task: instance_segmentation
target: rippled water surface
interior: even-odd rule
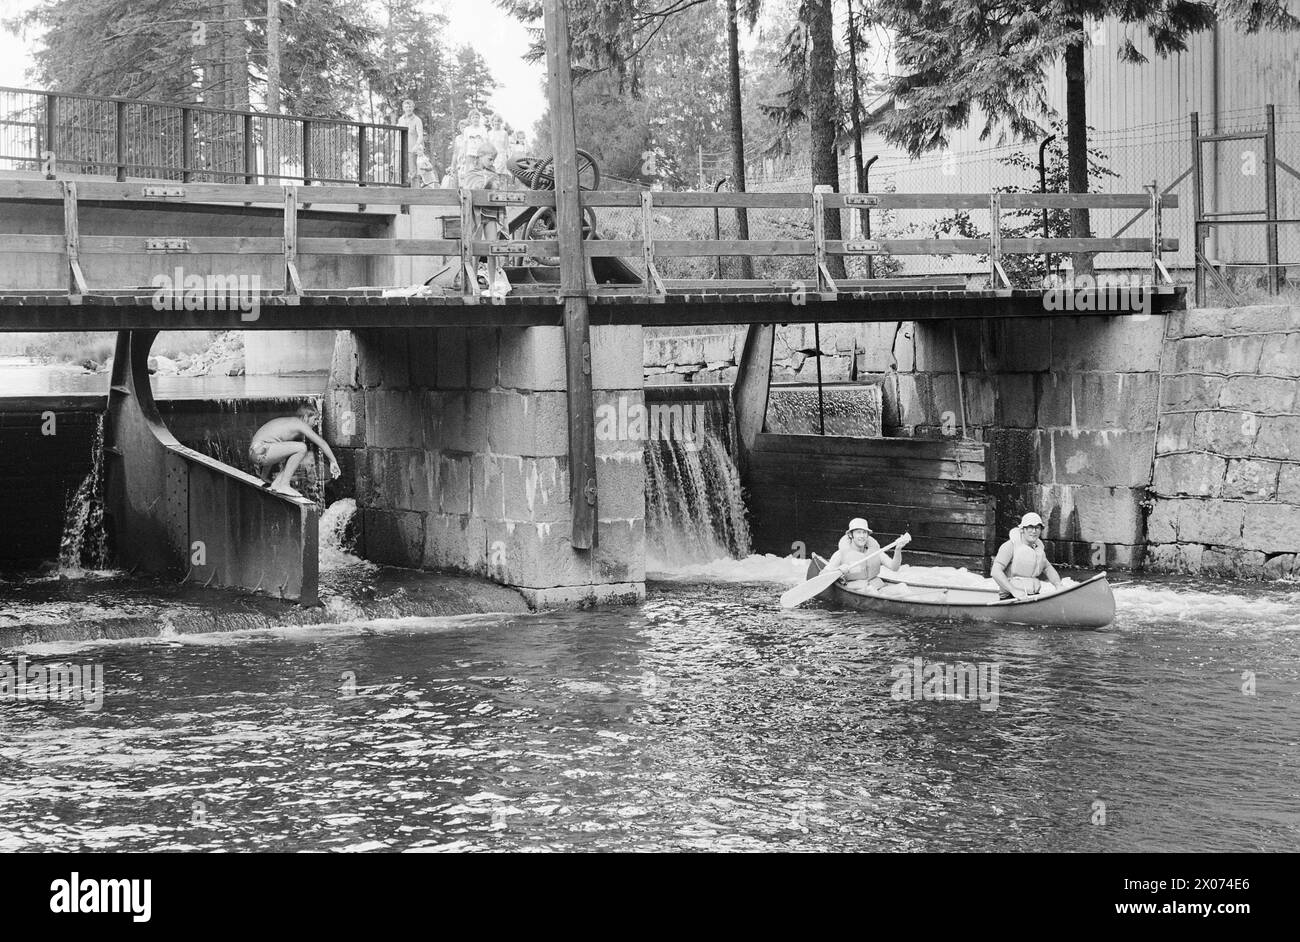
[[[103,664],[108,695],[98,712],[70,703],[0,701],[0,849],[532,850],[595,849],[1198,850],[1300,850],[1300,589],[1143,581],[1117,587],[1118,623],[1103,633],[932,625],[814,607],[784,613],[776,604],[781,581],[747,582],[739,562],[709,583],[657,582],[640,610],[387,621],[163,640],[38,647],[25,652],[34,662]],[[996,710],[975,702],[894,700],[892,668],[918,657],[928,662],[985,662],[999,667]],[[1255,694],[1243,693],[1243,671],[1254,671]]]

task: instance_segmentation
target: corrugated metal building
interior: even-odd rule
[[[1141,28],[1108,21],[1095,26],[1087,56],[1087,102],[1091,144],[1116,175],[1094,183],[1092,189],[1108,192],[1138,192],[1153,181],[1179,195],[1181,207],[1165,214],[1166,235],[1179,237],[1183,245],[1169,262],[1180,267],[1192,266],[1193,210],[1191,112],[1199,112],[1202,133],[1226,133],[1264,127],[1264,105],[1275,105],[1277,157],[1300,174],[1300,35],[1271,32],[1250,36],[1226,25],[1191,38],[1187,52],[1160,60]],[[904,192],[982,192],[1004,185],[1037,186],[1037,174],[1006,166],[998,160],[1020,150],[1036,165],[1038,142],[1006,143],[978,138],[984,119],[977,114],[968,128],[952,133],[948,149],[913,161],[870,129],[863,136],[863,157],[879,156],[870,173],[870,189]],[[1263,208],[1265,174],[1263,140],[1228,142],[1203,146],[1206,210],[1222,212]],[[1264,228],[1251,226],[1210,240],[1207,256],[1227,262],[1264,261]],[[1278,217],[1300,219],[1300,176],[1278,169]],[[921,237],[937,215],[917,212],[880,220],[874,234],[909,231]],[[808,171],[757,167],[758,190],[808,185]],[[1111,237],[1134,215],[1128,210],[1093,212],[1094,235]],[[977,270],[968,260],[909,259],[906,271]],[[1280,259],[1300,264],[1300,226],[1281,228]],[[1048,77],[1048,100],[1063,115],[1065,83],[1063,64]],[[1118,49],[1127,37],[1151,60],[1143,66],[1119,62]],[[850,144],[840,154],[841,189],[854,190]],[[1149,236],[1149,220],[1142,218],[1124,233],[1129,236]],[[870,103],[876,116],[894,107],[889,99]],[[1122,258],[1098,259],[1101,267],[1123,265]],[[975,216],[971,221],[985,229],[989,220]]]

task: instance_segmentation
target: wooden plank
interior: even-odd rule
[[[517,207],[553,207],[557,204],[555,191],[537,190],[490,190],[476,189],[471,191],[471,198],[475,208]]]
[[[890,254],[902,255],[988,254],[992,249],[992,239],[885,239],[872,241],[878,247],[869,253],[851,251],[845,246],[851,246],[856,241],[860,242],[865,240],[827,240],[826,247],[827,254],[840,255]]]
[[[656,192],[654,200],[657,209],[674,208],[779,208],[812,210],[812,193],[775,193],[677,192]]]
[[[1141,209],[1150,207],[1150,194],[1144,193],[1111,194],[1093,193],[1084,194],[1040,193],[1000,193],[1003,209],[1065,209],[1078,208],[1101,209]],[[1172,194],[1162,200],[1163,207],[1177,208],[1177,196]]]
[[[791,467],[786,480],[798,480],[825,485],[831,482],[857,479],[864,481],[864,487],[870,487],[865,476],[901,474],[936,481],[981,482],[987,479],[983,462],[940,461],[933,459],[876,458],[867,457],[847,459],[821,455],[815,456],[815,463],[809,464],[814,456],[804,455],[802,468]],[[760,465],[755,471],[756,475],[766,473],[770,465]],[[782,480],[774,475],[773,480]]]
[[[655,240],[655,255],[662,257],[709,257],[721,255],[728,256],[812,256],[814,248],[812,240]]]
[[[272,237],[212,236],[184,237],[187,250],[167,251],[151,251],[147,246],[150,237],[140,236],[84,236],[82,240],[82,254],[112,255],[154,255],[180,258],[196,255],[213,255],[280,254],[283,250],[282,238]],[[183,238],[169,235],[161,238],[173,240]]]
[[[576,549],[590,549],[596,546],[597,490],[593,388],[591,370],[590,322],[586,285],[587,266],[582,235],[584,221],[580,198],[571,67],[569,59],[570,40],[567,9],[563,0],[544,0],[544,22],[552,139],[560,268],[560,292],[564,302],[564,333],[565,337],[572,523],[570,544]]]
[[[453,256],[459,255],[461,248],[460,240],[432,239],[401,239],[322,237],[300,237],[298,241],[299,254],[392,256],[399,255],[430,255]]]
[[[86,181],[81,186],[83,199],[113,201],[139,201],[163,204],[180,204],[200,202],[223,203],[263,203],[278,206],[283,204],[285,187],[265,185],[221,184],[203,184],[139,181],[125,183]],[[146,196],[146,192],[157,193],[166,192],[179,194],[174,196]]]
[[[643,191],[620,191],[584,190],[581,195],[583,206],[597,208],[615,207],[628,208],[638,208],[641,204],[641,198]],[[657,203],[659,194],[655,194]]]
[[[62,201],[62,189],[59,181],[12,179],[0,180],[0,200],[35,200]]]
[[[4,245],[4,253],[9,254],[17,254],[30,253],[34,254],[47,253],[63,254],[66,247],[65,237],[58,235],[37,235],[12,233],[0,234],[0,240]],[[90,237],[81,237],[83,246],[90,241]]]
[[[417,205],[438,206],[451,208],[459,206],[459,191],[424,188],[374,186],[361,187],[357,186],[331,185],[319,186],[297,187],[299,202],[318,204],[393,205]]]
[[[1005,254],[1029,254],[1091,252],[1120,252],[1149,253],[1151,249],[1151,240],[1146,238],[1064,238],[1042,239],[1003,239],[1002,249]],[[1162,245],[1166,251],[1176,251],[1178,247],[1178,240],[1165,238]]]
[[[768,432],[757,437],[755,444],[756,450],[805,454],[810,452],[851,456],[895,456],[950,458],[959,457],[965,460],[983,460],[989,445],[978,441],[954,439],[948,440],[909,438],[861,438],[845,436],[804,435]]]

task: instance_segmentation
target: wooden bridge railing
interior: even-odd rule
[[[827,261],[836,256],[965,254],[987,256],[991,289],[1002,294],[1012,288],[1001,261],[1008,255],[1055,253],[1149,253],[1153,290],[1173,292],[1172,280],[1160,256],[1177,249],[1179,241],[1161,236],[1160,211],[1177,206],[1177,198],[1152,189],[1143,194],[897,194],[646,192],[584,191],[582,205],[593,212],[609,208],[640,213],[640,238],[583,241],[586,258],[635,258],[646,275],[641,285],[591,285],[593,293],[631,293],[660,300],[675,289],[658,271],[660,258],[805,256],[815,262],[815,283],[762,280],[724,282],[730,288],[816,293],[827,299],[872,287],[872,280],[832,278]],[[499,303],[499,298],[481,298],[475,275],[481,258],[486,262],[490,285],[503,263],[529,264],[558,255],[558,242],[552,238],[485,238],[481,219],[492,210],[504,223],[512,214],[553,209],[556,195],[550,191],[447,190],[340,186],[270,186],[227,184],[145,184],[75,181],[0,180],[0,220],[5,201],[62,201],[64,232],[59,235],[0,234],[0,249],[9,252],[62,254],[66,257],[69,296],[76,304],[84,294],[119,294],[127,288],[90,288],[82,270],[80,258],[91,255],[184,255],[283,256],[285,277],[282,299],[288,303],[313,290],[302,283],[297,260],[304,255],[442,256],[461,268],[461,293],[467,303]],[[77,218],[80,201],[127,203],[263,205],[283,210],[283,232],[280,237],[198,236],[191,238],[82,234]],[[299,209],[312,206],[432,206],[459,223],[458,236],[435,239],[299,237],[297,222]],[[823,223],[825,211],[867,209],[977,209],[991,213],[989,238],[937,239],[827,239]],[[803,209],[812,212],[812,238],[779,240],[657,239],[655,212],[668,209],[740,209]],[[1082,207],[1150,210],[1154,221],[1151,238],[1002,238],[999,214],[1013,210],[1065,209]],[[529,286],[528,294],[555,293],[552,286]],[[713,282],[693,282],[682,289],[696,293]],[[336,295],[346,292],[333,286],[320,292]]]

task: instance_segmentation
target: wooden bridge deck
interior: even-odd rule
[[[550,278],[561,249],[548,226],[494,232],[484,219],[510,220],[517,213],[555,213],[555,191],[441,190],[372,187],[78,182],[51,180],[0,180],[0,216],[15,218],[33,206],[62,208],[58,231],[0,231],[0,249],[9,257],[13,284],[22,284],[23,256],[57,258],[37,284],[50,284],[49,269],[61,268],[65,290],[0,288],[0,331],[57,331],[147,329],[280,329],[448,326],[539,326],[563,324],[563,293]],[[591,323],[625,325],[781,324],[1043,316],[1062,306],[1064,316],[1156,313],[1184,306],[1184,297],[1160,259],[1178,244],[1161,233],[1160,212],[1177,201],[1153,189],[1145,194],[919,194],[582,192],[582,211],[617,210],[641,220],[620,238],[581,240]],[[1051,305],[1044,290],[1013,289],[1001,261],[1009,255],[1132,253],[1136,269],[1150,268],[1142,283],[1122,288],[1070,289],[1070,304]],[[440,259],[459,287],[437,289],[433,296],[383,297],[378,289],[320,287],[302,278],[301,259],[307,255]],[[159,234],[83,231],[80,208],[116,206],[129,213],[166,207],[280,214],[281,224],[275,235]],[[826,219],[868,211],[936,208],[986,211],[991,235],[980,238],[841,239],[828,237]],[[663,239],[657,213],[664,209],[800,211],[811,219],[810,237],[783,240]],[[1150,238],[1002,238],[1003,212],[1084,207],[1130,209],[1153,220]],[[328,237],[300,234],[299,215],[310,207],[402,208],[419,206],[459,225],[444,226],[444,238]],[[901,283],[902,279],[848,279],[833,273],[838,258],[907,255],[980,256],[989,288],[967,290],[951,276]],[[139,272],[158,268],[252,283],[252,273],[279,269],[282,288],[243,295],[238,308],[210,293],[185,305],[160,303]],[[812,273],[806,281],[762,279],[673,281],[659,272],[674,259],[797,257]],[[484,264],[490,284],[502,272],[517,284],[504,298],[480,297],[475,275]],[[139,217],[157,225],[158,214]]]
[[[469,303],[462,297],[383,297],[337,294],[302,296],[290,300],[274,293],[258,297],[252,310],[159,310],[153,294],[86,295],[74,304],[66,294],[5,293],[0,289],[0,331],[81,331],[217,329],[287,330],[488,326],[557,326],[563,323],[563,309],[554,297],[527,295]],[[603,325],[691,326],[696,325],[881,322],[967,318],[999,318],[1096,315],[1111,316],[1141,312],[1137,303],[1116,310],[1114,291],[1093,290],[1100,303],[1076,303],[1077,311],[1048,311],[1042,290],[895,290],[842,292],[830,298],[808,293],[796,304],[791,292],[693,292],[656,297],[626,293],[589,293],[591,323]],[[1155,314],[1184,307],[1185,289],[1170,288],[1148,294],[1148,313]]]

